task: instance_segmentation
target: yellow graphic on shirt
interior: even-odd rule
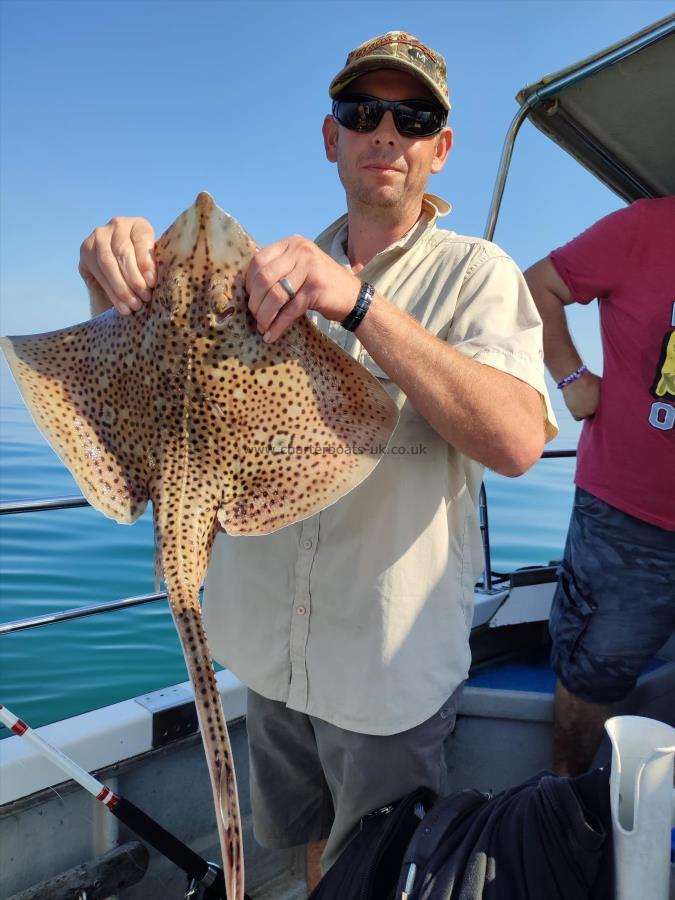
[[[657,367],[657,372],[655,381],[652,387],[652,395],[659,399],[675,401],[675,331],[666,334],[663,342],[661,355]]]

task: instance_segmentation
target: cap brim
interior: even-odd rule
[[[329,95],[332,99],[336,99],[350,83],[360,76],[368,72],[383,69],[393,69],[406,72],[411,75],[428,89],[447,112],[451,107],[448,99],[431,78],[427,76],[412,64],[394,57],[389,58],[385,57],[374,58],[372,57],[359,60],[341,70],[332,81],[329,87]]]

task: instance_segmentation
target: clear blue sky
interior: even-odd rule
[[[350,49],[367,38],[397,27],[411,32],[447,56],[456,144],[445,171],[431,181],[430,189],[451,201],[455,209],[444,225],[462,233],[482,234],[503,138],[516,109],[517,89],[580,59],[671,13],[673,4],[659,0],[525,0],[409,2],[321,2],[228,2],[65,0],[1,0],[0,326],[3,333],[35,332],[59,327],[86,318],[86,295],[77,273],[78,246],[93,227],[116,215],[146,215],[160,232],[205,188],[263,244],[295,231],[312,237],[343,211],[343,194],[334,169],[324,158],[319,127],[328,108],[327,85]],[[525,126],[518,145],[496,238],[523,268],[622,202],[529,125]],[[583,350],[596,340],[593,313],[584,309],[575,330]]]

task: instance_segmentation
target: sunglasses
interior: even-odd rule
[[[438,105],[426,100],[411,100],[389,101],[367,95],[357,96],[334,100],[332,110],[333,117],[347,129],[358,132],[372,132],[377,128],[387,110],[391,110],[397,131],[402,135],[413,137],[424,137],[436,134],[444,127],[447,119],[447,113]]]

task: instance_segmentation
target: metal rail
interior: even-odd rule
[[[572,458],[576,457],[577,453],[576,449],[571,450],[567,450],[545,451],[542,454],[541,459],[554,458]]]
[[[479,496],[479,524],[483,546],[484,559],[483,586],[485,590],[491,591],[493,587],[492,579],[491,558],[488,511],[487,494],[484,481],[481,484]]]
[[[9,501],[0,503],[0,515],[10,515],[41,511],[48,511],[60,509],[66,509],[82,507],[86,507],[90,505],[88,501],[82,496],[73,496],[69,497],[52,498],[29,500]]]
[[[522,125],[530,111],[529,105],[524,105],[518,111],[514,117],[507,133],[503,147],[494,188],[483,237],[487,240],[492,241],[500,210],[516,138]]]
[[[59,622],[77,619],[115,610],[129,608],[159,600],[167,600],[167,592],[158,592],[153,594],[141,595],[103,603],[56,612],[0,624],[0,635],[12,633]]]

